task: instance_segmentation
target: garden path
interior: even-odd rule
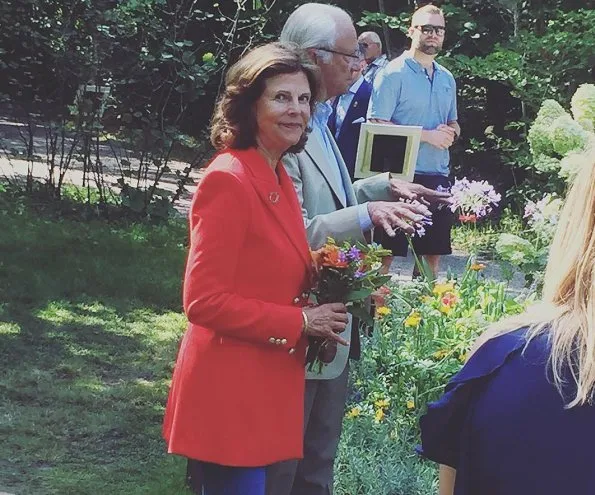
[[[10,157],[16,153],[22,154],[26,151],[21,135],[24,131],[25,124],[0,116],[0,179],[5,177],[11,180],[23,180],[30,164],[26,160]],[[113,154],[123,155],[125,151],[118,148],[114,150],[109,145],[105,144],[100,148],[106,183],[115,184],[120,175],[117,161]],[[438,278],[445,279],[448,273],[459,274],[464,272],[470,254],[463,252],[456,252],[443,258]],[[411,252],[407,258],[395,257],[391,267],[390,272],[395,280],[410,280],[413,269],[414,262]],[[190,205],[191,198],[201,174],[201,170],[193,170],[191,176],[193,184],[187,186],[187,190],[176,205],[177,209],[182,215],[186,215]],[[182,170],[189,165],[185,161],[172,160],[169,165],[173,172],[165,175],[159,185],[164,189],[175,191],[177,178],[175,174],[176,170]],[[35,128],[34,153],[40,157],[45,157],[46,151],[45,131],[42,127]],[[78,185],[82,185],[83,174],[81,163],[74,162],[66,177],[67,182]],[[483,273],[486,277],[501,280],[505,279],[498,263],[485,261],[486,267]],[[509,284],[509,290],[513,293],[521,293],[524,283],[522,273],[516,272]],[[33,162],[33,174],[35,178],[40,179],[47,177],[47,167],[43,161]]]
[[[44,180],[48,177],[48,168],[45,162],[47,156],[46,135],[44,126],[33,126],[33,153],[36,159],[31,163],[21,157],[26,156],[26,124],[13,120],[0,114],[0,179],[17,180],[24,180],[30,167],[32,167],[32,174],[35,179]],[[126,150],[116,143],[102,142],[99,147],[105,184],[114,187],[121,176],[119,160],[125,158],[130,160],[132,170],[139,164],[138,160],[130,156],[130,150]],[[172,159],[167,163],[172,172],[164,173],[159,183],[160,188],[175,193],[177,186],[176,170],[181,172],[189,165],[188,161],[184,161],[180,159]],[[176,205],[182,211],[187,211],[197,182],[202,172],[198,168],[192,170],[190,174],[191,183]],[[78,185],[83,185],[83,166],[81,162],[73,160],[65,176],[65,182]],[[65,149],[67,153],[72,140],[67,137]],[[152,178],[149,172],[149,180]]]
[[[446,279],[448,274],[457,275],[464,273],[470,254],[465,252],[455,250],[451,255],[442,256],[438,277],[439,280]],[[400,257],[394,257],[390,270],[394,280],[399,281],[411,280],[411,277],[415,261],[410,251],[406,258]],[[499,262],[496,261],[483,259],[480,257],[475,260],[486,265],[482,273],[486,278],[500,280],[506,280]],[[508,285],[508,292],[512,295],[518,295],[524,292],[524,277],[521,272],[515,271]]]

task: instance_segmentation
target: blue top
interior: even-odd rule
[[[580,495],[595,494],[595,468],[593,451],[595,443],[595,407],[587,406],[564,409],[565,402],[546,375],[551,374],[548,363],[549,347],[547,334],[534,339],[524,352],[526,329],[519,329],[486,342],[471,358],[463,368],[447,385],[443,397],[430,405],[427,414],[421,418],[422,444],[418,451],[427,458],[457,469],[454,495]]]
[[[451,73],[438,63],[433,62],[434,71],[431,79],[424,67],[412,57],[411,52],[404,52],[401,56],[393,60],[376,76],[367,117],[388,120],[396,124],[422,126],[424,130],[434,130],[441,124],[457,121],[456,94],[456,83]],[[422,141],[420,145],[415,172],[419,174],[449,176],[449,150],[442,150]]]

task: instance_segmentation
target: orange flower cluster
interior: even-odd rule
[[[391,293],[390,289],[386,286],[381,286],[383,287],[378,288],[371,296],[374,303],[377,307],[386,306],[386,296],[387,296]]]
[[[347,260],[341,257],[340,254],[341,252],[338,246],[330,244],[326,244],[324,247],[313,253],[314,258],[315,262],[318,266],[328,266],[338,268],[346,268],[348,264]]]
[[[441,305],[439,309],[443,314],[449,314],[450,312],[458,302],[458,296],[453,292],[445,292],[441,298]]]
[[[459,216],[459,220],[463,223],[471,223],[475,224],[477,221],[477,216],[474,214],[464,215],[466,214],[460,214]]]
[[[451,292],[446,292],[443,296],[441,300],[442,304],[449,306],[453,306],[457,303],[458,299],[457,295],[455,293]]]

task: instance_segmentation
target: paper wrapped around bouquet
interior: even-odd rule
[[[350,347],[339,344],[337,344],[337,351],[333,360],[327,364],[322,364],[322,369],[320,373],[318,371],[318,366],[314,366],[314,370],[310,371],[306,370],[306,379],[313,380],[327,380],[336,378],[344,371],[349,355],[349,351]],[[338,335],[348,341],[351,340],[352,315],[347,312],[348,322],[344,331]]]

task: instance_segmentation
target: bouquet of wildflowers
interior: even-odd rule
[[[313,258],[317,271],[317,281],[311,292],[311,297],[315,304],[322,304],[339,302],[346,303],[349,313],[371,323],[372,319],[365,307],[365,301],[374,292],[390,280],[390,276],[381,274],[382,258],[390,256],[391,252],[374,243],[368,245],[358,242],[354,244],[347,242],[337,245],[332,238],[328,238],[327,243],[320,249],[312,253]],[[336,353],[336,342],[320,338],[310,337],[310,341],[306,360],[306,364],[310,372],[316,365],[321,372],[323,363],[328,363],[333,360]]]
[[[467,222],[474,223],[479,219],[490,213],[494,206],[499,204],[501,197],[487,181],[470,181],[466,178],[456,180],[450,191],[452,195],[452,203],[449,208],[454,212],[459,211],[459,220],[465,223]]]

